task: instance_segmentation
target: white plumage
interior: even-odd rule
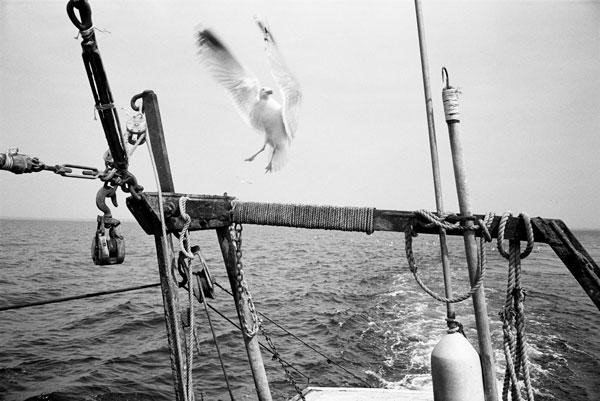
[[[297,79],[289,70],[280,53],[270,31],[264,22],[256,18],[257,23],[263,34],[268,62],[274,79],[279,88],[283,101],[283,106],[272,97],[272,89],[261,87],[256,77],[242,66],[223,43],[210,29],[200,29],[197,35],[197,43],[201,61],[216,80],[230,93],[239,112],[250,125],[264,134],[264,143],[261,149],[245,160],[250,162],[268,146],[270,151],[269,162],[266,168],[266,172],[277,171],[281,169],[287,161],[289,149],[297,128],[298,111],[301,101],[301,93]]]

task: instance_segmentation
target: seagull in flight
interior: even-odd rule
[[[202,63],[212,75],[230,94],[238,110],[247,123],[264,134],[264,143],[262,148],[245,160],[251,162],[269,146],[269,162],[265,168],[266,172],[276,172],[284,166],[288,158],[289,149],[297,128],[298,113],[302,96],[298,82],[287,66],[267,25],[259,18],[255,17],[257,25],[261,31],[265,44],[265,49],[272,76],[278,87],[282,98],[283,105],[273,98],[273,90],[267,87],[262,87],[256,77],[242,66],[223,43],[211,30],[202,28],[198,32],[196,38],[199,55]]]

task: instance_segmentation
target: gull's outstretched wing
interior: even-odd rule
[[[267,56],[269,62],[272,75],[280,90],[283,98],[283,105],[282,112],[283,120],[287,133],[293,138],[297,129],[298,121],[299,107],[301,103],[302,96],[298,80],[289,69],[286,64],[267,25],[259,18],[255,17],[257,23],[263,34],[266,48]]]
[[[240,113],[248,123],[252,125],[250,114],[254,106],[257,101],[260,88],[257,78],[252,74],[245,70],[243,66],[236,60],[229,50],[217,36],[213,32],[208,29],[200,29],[196,36],[198,52],[202,63],[217,81],[227,89],[232,97]]]

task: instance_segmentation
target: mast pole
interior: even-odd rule
[[[468,219],[464,222],[466,229],[463,235],[471,285],[477,280],[477,257],[478,253],[473,221],[467,218],[473,216],[471,209],[470,195],[468,189],[463,149],[461,144],[459,127],[460,115],[457,89],[450,86],[447,71],[443,67],[442,72],[446,86],[443,90],[443,98],[445,117],[448,127],[459,206],[460,214]],[[478,334],[479,352],[483,376],[485,401],[497,401],[498,397],[495,373],[495,364],[486,304],[484,287],[483,282],[472,297],[476,324]]]
[[[425,101],[428,129],[435,198],[436,206],[437,211],[440,215],[444,213],[442,191],[438,153],[430,85],[429,65],[421,5],[419,0],[415,0],[415,6],[418,35]],[[446,234],[445,229],[439,227],[439,238],[446,299],[453,297],[452,284],[449,268],[449,259]],[[450,303],[446,303],[448,327],[451,328],[456,327],[454,306]]]

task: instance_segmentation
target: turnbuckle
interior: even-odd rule
[[[62,164],[64,165],[49,166],[45,166],[44,169],[52,171],[55,173],[64,177],[74,178],[89,179],[95,179],[99,177],[99,172],[98,168],[70,164]]]
[[[43,171],[51,171],[64,177],[74,178],[91,179],[99,178],[99,170],[96,168],[72,164],[52,165],[48,165],[40,161],[39,158],[19,153],[18,148],[10,148],[6,154],[0,153],[0,169],[10,171],[16,174],[31,173]]]

